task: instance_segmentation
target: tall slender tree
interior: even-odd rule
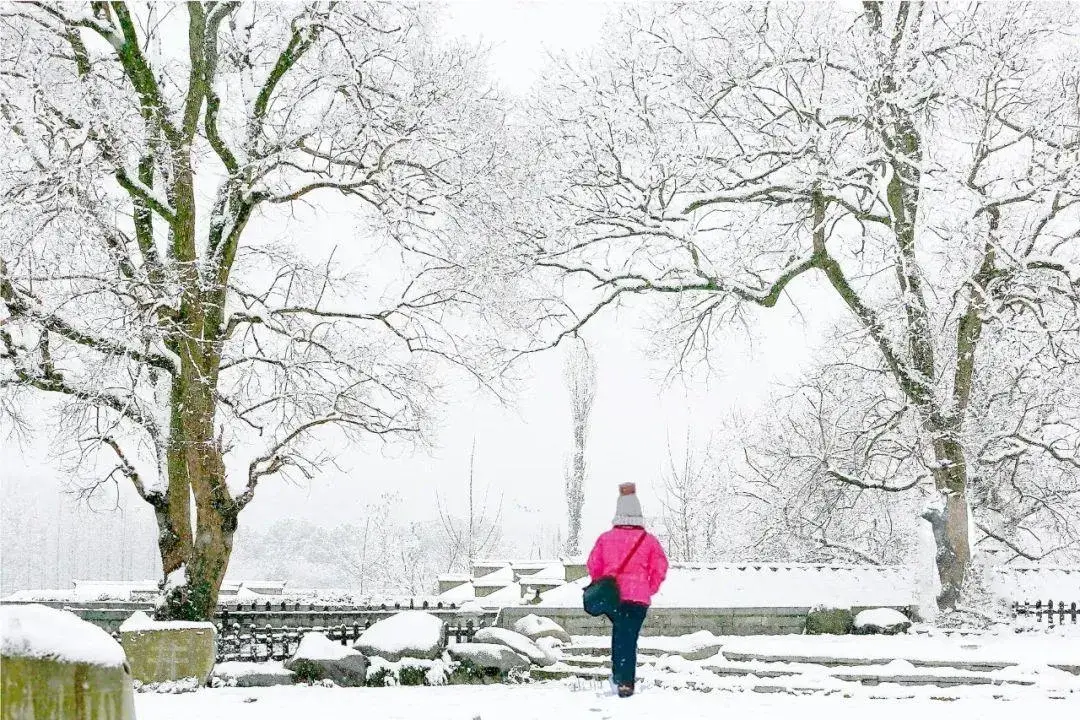
[[[564,550],[569,556],[577,556],[581,551],[582,514],[585,500],[584,488],[587,475],[586,450],[590,420],[596,389],[596,366],[583,339],[577,338],[568,347],[564,362],[563,374],[569,394],[572,437],[572,449],[565,473],[565,490],[567,509],[567,535]]]

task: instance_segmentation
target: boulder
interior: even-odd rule
[[[904,633],[912,626],[912,622],[903,614],[896,610],[888,608],[880,608],[876,609],[863,610],[854,617],[854,630],[856,634],[879,634],[892,635]]]
[[[297,680],[309,682],[329,680],[342,687],[362,687],[365,683],[368,663],[363,654],[357,650],[334,642],[321,633],[309,632],[302,639],[295,653],[284,665],[285,669],[294,672]]]
[[[181,680],[194,676],[199,685],[204,685],[208,682],[216,657],[216,628],[208,622],[166,621],[153,621],[143,612],[136,612],[119,627],[120,642],[127,655],[133,678],[144,684],[150,684]]]
[[[544,637],[554,637],[566,643],[572,642],[570,635],[552,619],[534,614],[530,614],[521,618],[514,623],[513,630],[518,633],[524,635],[534,641]]]
[[[36,605],[0,607],[0,717],[4,720],[134,720],[135,713],[132,677],[122,647],[104,631],[69,612]]]
[[[439,657],[445,649],[445,642],[442,619],[423,611],[406,611],[377,622],[364,632],[353,646],[366,656],[380,657],[393,662],[405,657],[421,658],[433,660]]]
[[[450,646],[448,650],[452,659],[459,661],[468,661],[477,668],[494,671],[504,675],[513,670],[527,670],[530,666],[529,661],[505,645],[488,643],[461,643]]]
[[[846,609],[824,608],[815,608],[808,613],[805,624],[805,634],[828,634],[841,635],[851,633],[854,625],[854,619],[850,610]]]
[[[234,661],[216,664],[211,677],[211,685],[215,687],[267,687],[283,685],[292,685],[294,681],[294,673],[284,668],[282,663],[274,661],[262,662],[249,662]]]
[[[499,644],[507,647],[530,660],[532,664],[544,667],[554,664],[556,660],[547,653],[528,637],[507,629],[494,627],[486,627],[477,631],[472,640],[477,643]]]
[[[562,657],[562,649],[566,644],[560,639],[553,637],[542,637],[535,641],[542,651],[555,662],[559,661]]]

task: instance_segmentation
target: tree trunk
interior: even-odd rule
[[[963,449],[953,438],[940,434],[934,443],[936,464],[934,475],[936,488],[945,500],[944,512],[936,508],[927,511],[922,517],[931,523],[937,549],[935,561],[942,589],[937,599],[939,609],[953,609],[960,598],[971,559],[969,535],[969,511],[967,501],[967,471]]]

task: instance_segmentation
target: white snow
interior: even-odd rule
[[[763,655],[808,656],[843,658],[881,659],[886,662],[896,659],[915,660],[952,660],[968,662],[991,662],[1080,665],[1080,644],[1075,637],[1037,634],[986,634],[969,635],[936,635],[910,634],[893,636],[771,635],[724,637],[723,652],[757,653]],[[647,648],[654,638],[642,638],[642,646]]]
[[[470,582],[467,582],[450,589],[438,596],[438,599],[444,603],[450,603],[459,604],[475,600],[476,598],[474,585]]]
[[[520,584],[516,583],[511,583],[492,593],[483,597],[478,597],[474,600],[483,607],[488,608],[500,608],[510,606],[519,605],[523,603],[522,590]],[[481,587],[479,580],[475,587]]]
[[[350,656],[359,655],[359,651],[331,640],[321,633],[315,632],[309,632],[303,636],[296,651],[293,656],[294,659],[323,660],[340,660]]]
[[[482,614],[487,611],[482,605],[474,600],[463,602],[458,608],[461,613],[466,614]]]
[[[184,629],[204,629],[215,630],[213,623],[204,621],[200,622],[188,621],[155,621],[142,611],[135,611],[119,628],[119,632],[133,632],[162,631]]]
[[[426,648],[439,644],[443,629],[443,622],[436,616],[420,611],[405,611],[397,614],[376,623],[362,633],[357,644],[376,648],[380,652],[390,655],[395,655],[413,650]]]
[[[1008,566],[993,568],[990,573],[990,585],[993,593],[1009,601],[1029,602],[1054,600],[1056,606],[1059,601],[1064,601],[1067,605],[1072,602],[1080,602],[1080,568],[1070,568],[1050,566],[1034,566],[1024,567]]]
[[[110,667],[120,667],[126,662],[126,656],[121,646],[105,631],[67,611],[54,609],[39,605],[0,606],[0,652],[3,656],[49,659],[70,663],[82,663]]]
[[[870,715],[876,720],[955,720],[962,717],[983,720],[1015,720],[1018,713],[1044,720],[1063,720],[1076,716],[1076,699],[1054,700],[1041,693],[997,687],[916,692],[909,688],[890,687],[841,689],[823,684],[827,692],[811,696],[782,692],[767,694],[742,691],[736,682],[725,684],[713,675],[722,694],[646,686],[632,699],[624,700],[601,693],[602,682],[586,681],[514,685],[371,688],[333,688],[301,686],[264,688],[226,688],[179,695],[137,695],[136,702],[137,717],[158,720],[189,720],[193,718],[228,718],[232,720],[291,720],[316,716],[322,720],[353,720],[359,716],[389,720],[520,720],[583,719],[654,720],[661,717],[682,720],[714,720],[718,717],[738,717],[759,720],[790,720],[794,718],[828,718],[832,720],[864,720]],[[953,702],[941,702],[938,697],[957,697]]]
[[[703,566],[673,563],[663,586],[653,600],[653,607],[700,608],[723,607],[813,607],[819,605],[834,607],[907,607],[917,605],[913,569],[899,566],[839,566],[804,564],[728,564]],[[580,607],[582,590],[590,582],[586,577],[542,594],[540,605],[548,607]]]
[[[908,618],[901,613],[893,609],[887,608],[878,608],[859,612],[854,619],[854,624],[856,628],[861,629],[870,626],[874,626],[884,628],[911,622]]]
[[[545,664],[549,662],[551,656],[544,652],[534,641],[522,634],[502,628],[494,627],[487,627],[478,631],[472,641],[476,643],[492,643],[506,646],[534,663]]]

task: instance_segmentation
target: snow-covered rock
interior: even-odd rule
[[[355,649],[332,641],[321,633],[310,632],[303,637],[295,653],[284,665],[285,669],[294,672],[299,679],[311,681],[329,679],[339,686],[348,687],[359,687],[364,685],[368,663],[363,654]]]
[[[0,653],[6,658],[17,657],[54,660],[66,663],[82,663],[105,667],[123,667],[126,658],[123,648],[105,631],[70,612],[37,605],[11,605],[0,607]]]
[[[4,718],[34,718],[38,720],[62,720],[66,718],[93,718],[97,720],[133,720],[135,716],[133,681],[122,648],[104,631],[69,612],[36,605],[0,607],[0,691]]]
[[[444,642],[443,623],[438,617],[422,611],[406,611],[377,622],[364,632],[353,646],[365,655],[380,657],[393,662],[405,657],[422,658],[432,660],[438,658],[445,648]]]
[[[274,661],[262,662],[250,662],[233,661],[216,664],[211,677],[211,687],[266,687],[282,685],[292,685],[294,681],[294,673],[286,668],[279,662]]]
[[[535,642],[546,655],[554,661],[559,661],[562,657],[562,648],[567,644],[559,638],[549,636],[538,638]]]
[[[684,635],[674,639],[674,649],[683,659],[694,661],[707,659],[716,656],[721,650],[720,638],[707,631],[703,630],[690,634]]]
[[[546,666],[554,664],[555,659],[546,653],[532,640],[526,636],[516,632],[502,628],[488,627],[477,631],[473,639],[477,643],[501,644],[508,647],[529,660],[535,665]]]
[[[504,674],[514,670],[527,670],[530,666],[529,661],[505,645],[486,643],[462,643],[450,646],[449,651],[452,658],[459,661],[467,661],[479,668],[487,670],[495,670]]]
[[[571,637],[559,624],[549,618],[531,614],[521,618],[514,623],[513,630],[535,641],[544,637],[554,637],[567,643],[571,642]]]
[[[216,657],[216,629],[211,622],[155,621],[142,612],[135,612],[119,628],[121,644],[127,656],[133,678],[145,685],[183,680],[190,677],[195,677],[200,685],[206,684],[212,671]]]
[[[856,634],[878,634],[893,635],[905,632],[911,627],[912,623],[908,618],[898,611],[888,608],[880,608],[876,609],[864,610],[857,614],[854,620],[854,626]]]

